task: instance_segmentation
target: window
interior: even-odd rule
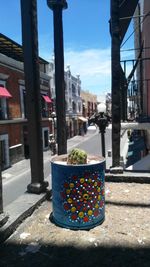
[[[8,118],[7,109],[7,101],[5,97],[1,97],[0,100],[0,120],[4,120]],[[1,81],[0,79],[0,87],[5,87],[5,81]]]
[[[72,108],[74,113],[76,113],[76,104],[73,100],[72,104]]]
[[[72,84],[72,95],[75,96],[76,94],[76,89],[74,84]]]
[[[24,86],[20,86],[20,98],[21,112],[21,116],[22,118],[26,118],[27,117],[26,102],[26,91]]]
[[[44,127],[43,129],[42,127],[42,131],[43,145],[43,150],[47,150],[49,148],[48,144],[49,138],[49,128],[48,127]]]
[[[81,103],[78,103],[78,111],[81,112]]]
[[[78,96],[80,96],[80,87],[78,87]]]
[[[42,97],[44,96],[41,96],[41,100],[42,112],[42,117],[44,118],[48,117],[48,105],[44,98]]]

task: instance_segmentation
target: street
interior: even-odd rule
[[[101,141],[101,134],[97,133],[99,134],[93,136],[87,141],[82,143],[78,146],[76,147],[78,147],[85,150],[87,153],[96,155],[101,156],[102,156]],[[106,129],[105,138],[105,157],[107,157],[107,152],[110,148],[111,150],[111,131],[110,129]]]
[[[31,181],[30,166],[30,161],[28,160],[23,160],[23,161],[17,164],[16,169],[12,177],[7,178],[9,177],[3,179],[3,206],[5,207],[9,204],[14,200],[25,192],[26,192],[27,186],[30,182]],[[83,138],[83,142],[82,142],[76,146],[87,151],[87,153],[96,155],[101,156],[101,137],[99,133],[95,134],[96,133],[91,131],[91,134],[90,134],[88,139],[87,140]],[[51,153],[51,151],[44,152],[44,174],[45,180],[47,180],[51,186],[50,174],[51,170],[50,161]],[[107,154],[107,150],[109,150],[111,146],[111,130],[107,128],[105,136],[106,152],[106,156]],[[9,175],[9,170],[8,168],[7,173],[8,174],[4,174],[4,177]],[[21,168],[17,168],[20,164],[21,164]],[[68,150],[72,148],[71,147],[69,148],[68,146]]]

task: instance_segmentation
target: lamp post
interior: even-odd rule
[[[67,8],[67,2],[64,0],[47,0],[48,7],[53,11],[54,34],[54,44],[55,66],[55,80],[56,100],[56,104],[57,126],[57,135],[58,151],[58,155],[65,154],[67,153],[67,143],[66,122],[66,112],[65,105],[66,107],[65,98],[65,92],[64,71],[64,60],[63,39],[63,35],[62,14],[62,10]]]
[[[106,127],[108,124],[108,117],[106,115],[106,105],[104,103],[100,103],[97,107],[97,112],[92,115],[89,119],[89,124],[94,123],[99,127],[99,131],[101,134],[101,142],[102,152],[102,156],[105,157],[105,133]]]

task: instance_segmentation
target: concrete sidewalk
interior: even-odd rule
[[[100,225],[88,231],[84,230],[75,231],[59,227],[49,221],[49,217],[52,210],[52,204],[50,199],[42,203],[40,207],[18,227],[14,234],[1,246],[0,253],[1,251],[0,264],[1,267],[23,267],[38,266],[43,267],[50,266],[63,267],[67,266],[72,267],[96,267],[100,266],[115,267],[150,267],[150,229],[149,225],[150,217],[150,207],[149,184],[125,183],[110,183],[106,182],[105,189],[105,209],[105,221]]]

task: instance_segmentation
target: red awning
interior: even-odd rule
[[[52,101],[49,96],[42,95],[42,96],[47,103],[52,103]]]
[[[12,97],[12,96],[5,87],[0,86],[0,98],[5,97],[5,98],[9,98]]]

